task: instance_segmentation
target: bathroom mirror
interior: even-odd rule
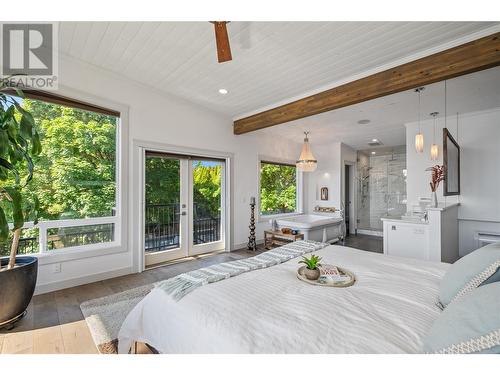
[[[447,128],[443,128],[443,154],[444,176],[444,181],[443,196],[460,195],[460,148],[458,144],[449,132]]]

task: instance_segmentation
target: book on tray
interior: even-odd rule
[[[339,269],[335,266],[326,264],[319,267],[320,272],[320,276],[318,280],[319,283],[329,284],[346,282],[350,280],[350,276],[346,275],[339,271]]]

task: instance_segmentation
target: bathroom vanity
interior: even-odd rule
[[[383,224],[383,240],[384,254],[433,261],[452,263],[456,261],[459,257],[458,230],[458,204],[452,204],[445,207],[441,206],[437,208],[427,208],[427,220],[422,220],[418,218],[407,217],[397,218],[382,218]]]

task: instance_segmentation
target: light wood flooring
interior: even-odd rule
[[[194,259],[147,270],[139,274],[133,274],[35,296],[28,308],[27,315],[10,331],[4,329],[0,330],[0,353],[4,354],[9,353],[78,353],[87,354],[98,353],[79,306],[84,301],[105,296],[172,277],[178,274],[217,263],[239,259],[255,255],[256,253],[244,250],[239,250],[229,253],[222,253],[198,257]],[[138,350],[143,351],[144,347]]]
[[[238,250],[230,253],[222,253],[198,257],[192,260],[167,265],[151,269],[139,274],[133,274],[44,294],[35,296],[30,305],[26,316],[10,332],[4,329],[0,330],[0,353],[4,354],[9,353],[53,353],[94,354],[98,353],[86,323],[79,307],[82,302],[127,290],[171,277],[181,273],[217,263],[253,256],[257,254],[246,250]],[[149,351],[144,347],[138,347],[139,352],[147,353]],[[365,250],[378,251],[378,245],[373,248],[365,248]],[[261,247],[258,252],[264,251]]]

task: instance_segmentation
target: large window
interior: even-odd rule
[[[295,165],[279,163],[267,161],[260,161],[260,215],[272,215],[288,213],[292,213],[297,211],[297,173]]]
[[[27,223],[20,242],[19,253],[50,252],[69,247],[107,243],[114,241],[115,233],[117,197],[117,159],[116,155],[117,139],[118,114],[83,109],[82,103],[64,105],[63,99],[49,101],[30,98],[13,98],[22,104],[24,108],[32,113],[41,137],[42,153],[34,158],[35,169],[33,179],[27,188],[40,199],[40,224],[35,227]],[[0,256],[8,253],[8,244],[3,242],[0,246]]]

